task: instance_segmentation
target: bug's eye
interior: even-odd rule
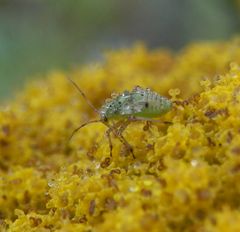
[[[147,108],[149,107],[149,103],[147,101],[145,104],[146,109]]]
[[[108,120],[106,116],[104,116],[103,121],[107,122]]]

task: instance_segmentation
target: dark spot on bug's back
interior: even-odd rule
[[[147,101],[145,104],[146,109],[147,108],[149,107],[149,103]]]

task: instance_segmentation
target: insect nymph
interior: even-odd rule
[[[106,132],[109,142],[110,156],[112,156],[112,151],[113,147],[112,145],[111,134],[113,134],[121,141],[128,151],[132,153],[133,158],[135,158],[132,147],[122,135],[123,132],[131,122],[136,121],[154,121],[154,119],[168,112],[172,107],[172,102],[168,99],[149,89],[144,89],[138,86],[137,86],[131,91],[125,91],[120,94],[112,96],[112,98],[106,100],[102,107],[98,110],[95,108],[75,82],[73,80],[69,79],[72,83],[78,90],[85,99],[90,107],[96,112],[100,115],[100,119],[86,122],[74,130],[70,138],[80,129],[85,126],[91,123],[101,122],[109,128]]]

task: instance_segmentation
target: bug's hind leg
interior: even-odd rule
[[[159,119],[146,118],[140,117],[133,117],[128,120],[131,120],[133,122],[138,121],[142,121],[142,122],[144,121],[150,123],[156,122],[166,124],[171,125],[174,123],[167,121],[163,121]]]

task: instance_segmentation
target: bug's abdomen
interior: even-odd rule
[[[166,98],[159,95],[151,92],[144,96],[144,99],[138,104],[142,106],[141,110],[136,110],[136,112],[134,112],[135,117],[136,116],[149,118],[161,116],[161,115],[166,113],[167,112],[171,109],[171,101]]]

